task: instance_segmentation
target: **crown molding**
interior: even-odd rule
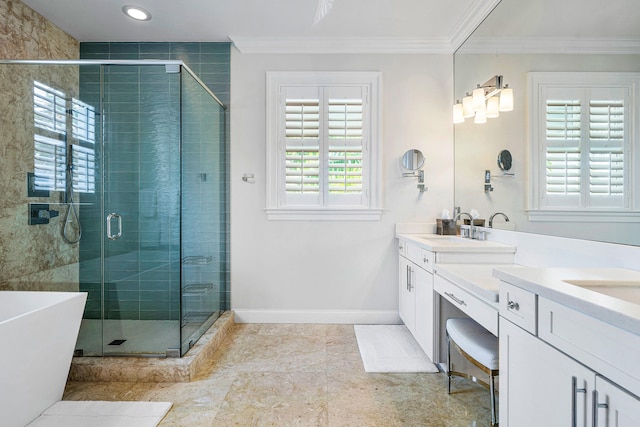
[[[448,37],[421,38],[356,38],[352,37],[340,38],[279,38],[230,36],[230,40],[239,51],[244,54],[452,54],[453,50]]]
[[[474,0],[473,2],[467,11],[453,28],[449,35],[450,43],[452,47],[452,51],[456,51],[486,18],[500,2],[502,0]]]
[[[460,48],[459,53],[522,54],[640,54],[640,39],[634,38],[612,38],[608,39],[557,37],[475,37],[469,40]]]

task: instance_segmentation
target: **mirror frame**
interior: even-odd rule
[[[424,165],[425,161],[425,157],[421,151],[417,149],[410,149],[405,152],[402,158],[402,166],[406,169],[411,171],[415,171],[421,169]],[[415,162],[416,166],[413,166]]]

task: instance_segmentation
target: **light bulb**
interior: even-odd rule
[[[487,101],[486,117],[489,118],[495,118],[499,117],[499,107],[500,101],[498,97],[496,96],[491,96]]]
[[[463,106],[458,100],[455,105],[454,103],[453,110],[453,123],[455,124],[464,122]]]
[[[513,90],[506,85],[500,94],[499,111],[503,112],[512,111],[514,107]]]
[[[477,88],[473,90],[472,96],[473,102],[473,110],[477,112],[477,111],[481,109],[485,109],[485,94],[484,89],[480,87],[480,85],[479,84]]]
[[[471,95],[472,94],[467,93],[465,97],[464,97],[462,101],[463,109],[463,117],[466,118],[471,118],[474,116],[473,103],[473,99]]]
[[[128,16],[133,19],[141,21],[147,21],[151,19],[151,14],[147,11],[139,6],[127,5],[122,7],[122,11]]]
[[[481,109],[483,110],[476,111],[474,121],[474,123],[479,124],[481,124],[486,123],[487,119],[486,114],[486,109]]]

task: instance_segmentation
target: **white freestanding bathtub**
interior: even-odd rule
[[[34,420],[46,409],[62,398],[87,297],[86,293],[74,292],[0,291],[0,425],[8,427],[22,427]]]

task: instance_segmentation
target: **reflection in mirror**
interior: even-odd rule
[[[503,172],[507,172],[511,169],[512,165],[512,158],[511,154],[508,149],[507,151],[506,149],[501,151],[500,152],[498,156],[497,162],[499,169]]]
[[[413,171],[415,171],[423,167],[424,163],[424,157],[421,151],[416,149],[412,149],[405,152],[402,159],[402,164],[404,168]]]
[[[610,0],[604,9],[601,0],[538,0],[534,2],[523,0],[502,0],[499,4],[458,50],[454,56],[454,99],[461,99],[469,89],[488,75],[503,75],[515,92],[513,112],[498,119],[489,120],[482,126],[474,126],[472,122],[455,124],[455,205],[465,210],[475,208],[483,215],[497,211],[508,212],[511,228],[519,231],[635,245],[640,245],[640,200],[625,213],[612,221],[610,215],[605,219],[594,219],[583,212],[576,212],[568,215],[560,209],[544,218],[530,216],[532,176],[530,144],[532,132],[529,121],[530,102],[528,82],[530,72],[640,72],[640,11],[636,0]],[[492,183],[494,191],[486,194],[477,185],[477,178],[490,168],[497,168]],[[494,154],[508,149],[512,157],[512,166],[509,174],[503,174]],[[629,142],[633,148],[640,146],[639,133],[636,129],[629,129],[635,139]],[[639,172],[636,167],[631,183],[638,183]],[[640,154],[635,152],[635,159],[640,166]]]

